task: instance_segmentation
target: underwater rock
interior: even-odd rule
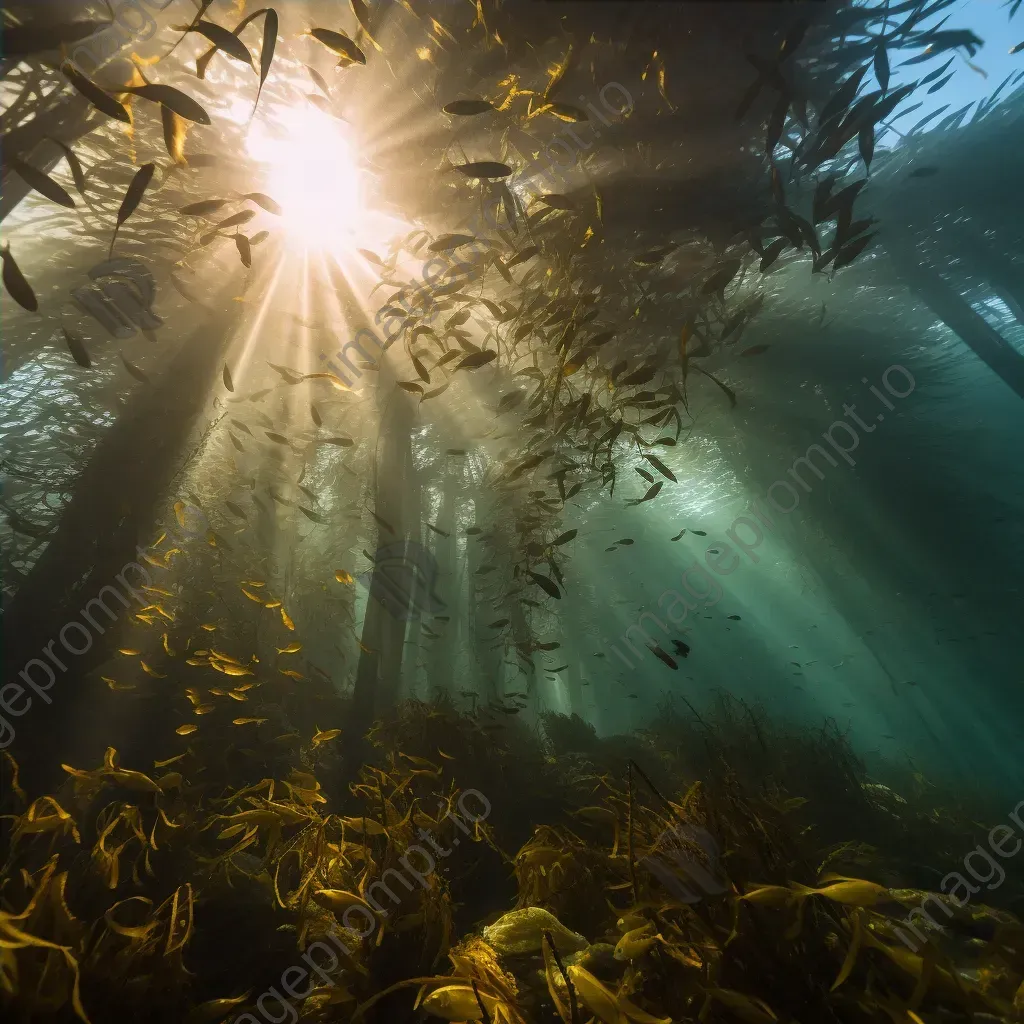
[[[589,944],[585,937],[566,928],[554,915],[540,907],[530,907],[505,914],[490,926],[484,927],[483,938],[501,955],[524,955],[541,951],[544,931],[550,931],[556,947],[561,955],[565,956],[586,949]]]

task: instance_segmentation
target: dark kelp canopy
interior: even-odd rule
[[[134,36],[101,4],[44,0],[6,6],[3,57],[4,512],[3,873],[0,888],[0,996],[16,1020],[252,1021],[723,1022],[1015,1021],[1024,1015],[1020,882],[994,885],[993,836],[1024,833],[1005,805],[1024,780],[1013,743],[1024,706],[1013,673],[1017,605],[1001,566],[1020,564],[1019,492],[995,484],[1023,388],[1021,257],[1021,73],[1015,69],[980,102],[939,104],[983,44],[951,1],[684,4],[499,2],[183,3],[163,11],[139,0]],[[950,497],[967,488],[979,509],[970,551],[947,549]],[[849,456],[874,429],[845,405],[859,379],[881,400],[873,464]],[[903,413],[913,390],[958,393],[953,417]],[[771,520],[780,479],[810,518],[802,532]],[[965,706],[960,641],[972,641],[979,689]],[[986,881],[963,860],[975,847],[993,866]],[[737,496],[762,498],[740,517],[723,512]],[[884,733],[889,700],[903,741]]]

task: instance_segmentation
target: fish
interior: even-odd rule
[[[222,199],[209,199],[190,204],[179,209],[180,213],[189,216],[204,217],[215,212],[227,204],[228,200]]]
[[[9,154],[6,160],[8,166],[20,176],[31,188],[52,201],[66,208],[74,209],[76,205],[73,199],[64,188],[46,173],[32,166],[15,155]]]
[[[0,253],[0,259],[2,259],[2,278],[5,289],[12,298],[21,306],[30,312],[38,312],[38,300],[34,291],[22,273],[10,249],[10,244],[6,243]]]
[[[178,89],[165,85],[147,83],[141,86],[122,86],[122,91],[168,107],[185,120],[204,125],[212,124],[209,115],[199,103]]]
[[[345,62],[366,65],[366,57],[362,50],[344,33],[328,29],[314,28],[309,34],[340,56]]]
[[[74,88],[88,99],[93,106],[108,116],[127,124],[131,125],[131,115],[126,107],[99,87],[77,69],[70,60],[64,60],[60,66],[60,70]],[[9,33],[5,32],[5,43]]]
[[[204,20],[199,20],[190,27],[188,31],[202,34],[218,49],[227,55],[253,68],[251,53],[236,34],[214,23]]]
[[[337,728],[322,731],[316,726],[316,730],[311,740],[311,745],[315,748],[324,743],[328,742],[341,734],[342,730]]]
[[[478,179],[498,179],[511,176],[513,172],[512,168],[506,164],[495,161],[480,161],[454,166],[453,168],[469,178]]]
[[[649,650],[664,663],[673,670],[678,670],[678,663],[666,652],[657,645],[647,645]]]
[[[248,269],[252,267],[252,259],[250,239],[242,233],[236,233],[234,237],[237,250],[241,261],[244,267]]]
[[[242,195],[242,199],[253,202],[268,212],[279,216],[283,215],[283,210],[279,204],[269,196],[260,192],[255,192]]]
[[[140,166],[129,185],[118,211],[116,224],[109,248],[108,259],[112,258],[113,250],[119,229],[129,218],[138,206],[154,174],[156,166],[153,162]]]
[[[451,102],[442,108],[443,113],[453,116],[473,116],[492,111],[496,109],[489,101],[481,99],[465,99]]]

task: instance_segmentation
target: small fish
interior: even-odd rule
[[[47,174],[13,155],[9,155],[7,159],[8,164],[31,188],[52,201],[66,208],[74,209],[76,204],[66,190]]]
[[[673,642],[675,649],[675,653],[683,658],[687,657],[691,650],[690,646],[681,640],[675,639]]]
[[[38,300],[33,290],[23,275],[10,250],[9,242],[0,252],[0,257],[3,265],[2,272],[3,283],[7,291],[16,302],[30,312],[36,312],[38,308]]]
[[[648,645],[649,650],[664,663],[674,670],[678,670],[678,664],[674,659],[657,645],[652,646]]]
[[[735,614],[727,616],[728,619],[736,621],[740,621],[741,619],[742,618],[738,615]]]
[[[69,350],[76,363],[81,367],[88,368],[92,365],[89,355],[80,336],[75,333],[70,331],[62,325],[62,331]]]
[[[241,233],[236,233],[234,236],[236,246],[241,262],[246,269],[250,269],[252,265],[251,243],[248,237]]]
[[[341,729],[331,729],[322,731],[317,728],[315,733],[312,738],[311,743],[314,748],[323,743],[327,742],[341,734]]]
[[[155,163],[148,163],[139,167],[128,187],[117,214],[117,220],[109,248],[108,259],[112,257],[113,250],[120,227],[132,214],[138,206],[153,176],[156,167]]]
[[[491,179],[508,177],[513,173],[512,168],[503,163],[492,161],[482,161],[459,165],[455,165],[453,169],[457,170],[467,177],[477,179]]]
[[[61,65],[60,70],[74,88],[87,98],[93,105],[103,113],[127,124],[131,124],[131,115],[125,106],[106,93],[78,70],[70,60],[65,60]]]
[[[309,34],[340,56],[349,63],[366,64],[366,57],[362,50],[344,33],[326,29],[314,28]]]
[[[186,724],[178,727],[175,731],[178,735],[185,736],[190,735],[198,731],[198,726],[195,724]]]

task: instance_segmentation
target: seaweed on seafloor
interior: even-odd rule
[[[306,996],[291,1001],[298,1020],[382,1023],[411,1016],[505,1024],[612,1022],[832,1022],[851,1024],[1023,1019],[1024,927],[1011,913],[981,904],[958,907],[948,897],[906,884],[906,834],[923,845],[909,855],[944,866],[923,848],[930,835],[941,857],[974,827],[924,789],[905,798],[870,781],[835,729],[806,734],[778,728],[757,711],[725,702],[695,723],[656,721],[644,734],[595,741],[590,751],[557,751],[558,722],[540,738],[517,724],[498,749],[475,719],[442,702],[406,702],[376,724],[369,735],[374,755],[351,780],[337,772],[337,739],[321,729],[282,746],[288,723],[269,720],[244,754],[227,754],[217,732],[149,772],[127,767],[112,747],[96,767],[65,767],[67,782],[52,794],[27,794],[19,783],[14,759],[3,755],[5,830],[0,898],[0,993],[11,1020],[102,1023],[134,1015],[155,1023],[225,1021],[251,1010],[311,944],[341,930],[348,950]],[[947,912],[912,950],[904,941],[907,917],[927,900]],[[487,796],[489,812],[466,817],[458,797],[471,788]],[[845,833],[821,805],[827,795],[852,813]],[[416,848],[438,851],[429,865],[411,856]],[[369,926],[361,939],[343,931],[356,920]],[[655,741],[675,725],[676,747]]]

